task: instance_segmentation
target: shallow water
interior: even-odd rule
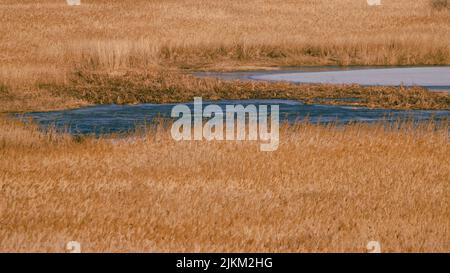
[[[278,70],[260,70],[248,71],[226,72],[197,72],[192,74],[198,77],[208,77],[219,78],[225,80],[251,80],[274,81],[287,81],[295,83],[318,83],[341,84],[359,84],[363,86],[374,86],[378,85],[395,86],[421,86],[427,88],[431,91],[446,91],[450,92],[450,67],[446,66],[437,67],[371,66],[349,66],[345,67],[337,66],[316,66],[312,67],[297,67],[285,68]]]
[[[175,104],[141,104],[137,105],[102,105],[78,109],[50,112],[36,112],[17,115],[20,119],[26,120],[33,119],[41,128],[45,130],[51,127],[74,134],[99,134],[120,133],[132,131],[136,128],[150,124],[155,121],[155,118],[172,119],[170,116],[172,108]],[[413,111],[374,109],[358,107],[327,105],[307,105],[297,101],[289,100],[224,100],[211,102],[203,102],[203,107],[212,104],[217,104],[224,110],[226,105],[233,104],[240,104],[245,106],[251,104],[259,105],[263,104],[268,105],[274,104],[279,105],[281,121],[295,122],[302,121],[307,117],[311,123],[326,123],[331,122],[346,123],[355,121],[364,122],[373,122],[385,120],[412,119],[417,121],[426,120],[432,118],[441,119],[450,117],[450,111],[429,111],[417,110]],[[193,113],[193,102],[186,103]]]

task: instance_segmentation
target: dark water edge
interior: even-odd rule
[[[14,114],[15,117],[24,121],[32,121],[38,124],[43,131],[54,129],[60,132],[65,132],[75,135],[101,135],[127,133],[162,121],[173,121],[177,119],[170,117],[172,109],[176,104],[140,104],[136,105],[100,105],[70,110],[47,112],[34,112],[22,114]],[[371,123],[378,122],[392,123],[398,121],[410,120],[416,122],[432,120],[438,121],[450,119],[450,110],[405,110],[371,109],[363,107],[359,107],[336,105],[304,104],[298,101],[290,100],[223,100],[211,102],[203,101],[203,107],[213,104],[218,105],[225,111],[225,105],[244,105],[255,104],[259,109],[259,105],[279,105],[280,122],[295,123],[305,121],[315,124],[323,124],[330,123],[345,124],[355,122]],[[193,113],[193,102],[185,103]]]

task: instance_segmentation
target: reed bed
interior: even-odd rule
[[[427,0],[407,0],[383,1],[383,6],[369,7],[365,1],[346,0],[288,1],[275,0],[225,1],[194,0],[162,1],[127,0],[123,1],[84,1],[80,7],[68,7],[63,0],[23,1],[4,0],[0,5],[0,86],[8,86],[9,96],[1,96],[3,111],[36,110],[75,107],[92,103],[67,96],[56,97],[44,87],[49,84],[66,85],[77,71],[92,71],[117,75],[127,72],[139,73],[146,76],[149,71],[170,70],[217,70],[246,69],[276,66],[326,65],[450,65],[450,34],[448,26],[450,15],[448,8],[437,9]]]
[[[174,142],[165,124],[146,133],[137,132],[126,137],[75,137],[50,131],[43,134],[33,122],[25,124],[0,115],[0,252],[64,252],[68,241],[79,241],[84,252],[232,252],[327,252],[344,251],[365,252],[368,241],[379,241],[384,252],[450,252],[449,134],[447,121],[440,123],[358,124],[344,126],[303,124],[282,126],[278,151],[269,153],[259,152],[259,142]],[[357,98],[353,103],[361,106],[402,109],[449,109],[449,95],[429,92],[421,88],[405,88],[315,85],[296,85],[285,83],[226,82],[213,79],[197,79],[185,73],[196,70],[270,69],[275,66],[324,65],[450,65],[450,9],[426,0],[383,1],[382,7],[368,7],[365,0],[301,1],[262,0],[232,1],[189,0],[163,1],[126,0],[122,1],[83,0],[80,7],[68,7],[63,0],[3,0],[0,4],[0,112],[62,109],[101,103],[122,103],[191,101],[194,95],[209,99],[280,98],[303,100],[307,103],[344,103],[340,98]]]
[[[386,1],[379,7],[369,7],[365,1],[344,0],[290,1],[271,0],[229,1],[185,0],[173,1],[92,1],[86,0],[81,7],[67,7],[64,1],[50,0],[37,2],[30,0],[17,1],[5,0],[0,7],[2,26],[2,65],[18,65],[19,71],[24,70],[23,65],[27,65],[27,73],[36,75],[41,70],[54,70],[49,73],[58,73],[59,68],[67,63],[78,64],[82,58],[95,66],[112,70],[156,64],[173,65],[177,67],[209,67],[224,68],[228,65],[275,65],[336,64],[389,65],[450,64],[449,32],[447,24],[450,19],[448,10],[436,11],[428,0],[408,0]]]
[[[301,85],[284,82],[227,81],[210,78],[198,78],[181,72],[162,69],[143,72],[134,72],[110,73],[82,70],[76,72],[63,84],[48,83],[39,85],[39,93],[28,92],[24,94],[12,92],[5,88],[3,97],[0,97],[0,112],[22,112],[36,110],[43,111],[78,107],[95,104],[126,104],[149,103],[176,103],[192,101],[195,96],[210,100],[233,99],[286,99],[299,100],[309,104],[334,104],[360,106],[375,108],[407,109],[450,110],[450,95],[446,92],[430,92],[424,88],[418,87],[365,87],[354,85],[307,84]]]
[[[383,124],[353,124],[342,127],[305,124],[281,127],[280,148],[274,152],[259,152],[259,142],[174,142],[166,127],[135,138],[96,138],[74,139],[68,135],[42,134],[36,127],[2,119],[0,125],[0,251],[64,252],[68,241],[80,241],[83,252],[184,252],[246,251],[257,252],[329,252],[342,251],[365,252],[368,241],[380,241],[383,252],[449,252],[450,213],[448,124],[425,123],[418,126],[408,123],[387,126]]]
[[[169,103],[190,101],[194,97],[199,96],[209,100],[232,99],[287,99],[300,100],[308,103],[337,104],[396,109],[437,109],[450,110],[450,95],[446,92],[428,92],[425,88],[415,87],[410,88],[404,87],[364,87],[356,85],[304,84],[302,85],[284,82],[227,81],[210,78],[198,78],[194,76],[172,71],[161,70],[144,73],[129,72],[113,75],[106,73],[99,73],[84,71],[76,73],[69,84],[63,85],[50,85],[46,87],[57,97],[67,96],[97,104],[130,104],[146,102],[153,103]]]

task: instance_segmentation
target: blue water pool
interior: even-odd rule
[[[176,119],[170,117],[172,108],[175,104],[139,104],[137,105],[102,105],[70,110],[47,112],[35,112],[15,115],[24,120],[32,120],[45,130],[51,127],[74,134],[98,134],[121,133],[135,130],[135,128],[151,124],[157,119]],[[281,121],[298,122],[308,119],[311,123],[320,123],[337,122],[341,124],[351,122],[360,122],[393,121],[400,119],[412,119],[416,121],[421,121],[431,119],[449,119],[450,111],[412,110],[414,111],[378,109],[372,109],[361,107],[357,107],[330,105],[308,105],[298,101],[288,100],[222,100],[211,102],[203,102],[203,107],[212,104],[219,105],[224,111],[226,105],[235,105],[239,104],[245,106],[252,104],[257,106],[264,105],[279,105]],[[185,103],[190,109],[193,109],[193,102]]]

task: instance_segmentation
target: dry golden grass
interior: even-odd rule
[[[432,125],[415,128],[405,124],[401,129],[386,129],[381,125],[350,125],[343,128],[307,125],[282,129],[280,148],[274,153],[259,153],[259,143],[199,142],[174,142],[163,128],[142,138],[133,136],[123,139],[75,139],[67,135],[43,134],[34,127],[0,117],[0,252],[19,251],[64,251],[66,243],[73,240],[82,242],[82,251],[364,251],[368,241],[379,240],[383,251],[450,251],[450,213],[448,124],[437,130]],[[3,0],[0,4],[0,112],[59,109],[98,103],[160,102],[190,100],[197,94],[209,99],[230,98],[256,98],[331,99],[326,103],[340,103],[336,99],[349,96],[363,99],[362,105],[373,107],[448,109],[449,96],[429,93],[419,88],[407,91],[401,88],[363,88],[356,86],[296,86],[283,83],[229,83],[180,75],[180,70],[214,70],[247,69],[257,67],[337,64],[342,65],[450,65],[450,11],[433,9],[428,0],[385,0],[382,7],[369,8],[364,0],[268,1],[256,0],[240,1],[179,0],[131,1],[84,0],[81,7],[67,7],[63,0]]]
[[[2,30],[1,47],[3,65],[29,65],[27,73],[37,75],[40,67],[57,72],[61,65],[86,59],[93,65],[112,70],[140,65],[173,63],[177,66],[223,67],[230,63],[298,65],[311,64],[450,64],[450,35],[448,27],[450,12],[433,10],[429,0],[407,0],[385,1],[381,7],[368,7],[365,0],[358,1],[350,0],[283,1],[279,0],[223,1],[193,0],[167,1],[90,1],[86,0],[81,7],[67,7],[63,1],[55,0],[40,1],[24,0],[19,3],[13,0],[5,0],[0,7]],[[19,71],[23,71],[23,66],[18,66]]]
[[[80,106],[91,102],[64,96],[57,98],[42,86],[49,84],[66,84],[75,71],[91,71],[113,73],[132,71],[145,75],[149,70],[162,69],[210,69],[223,70],[264,66],[282,66],[337,64],[387,65],[450,64],[450,13],[448,9],[434,10],[429,0],[386,0],[381,7],[368,7],[365,0],[346,0],[286,1],[282,0],[216,1],[205,0],[153,1],[132,0],[118,1],[84,1],[81,7],[68,7],[63,0],[23,1],[5,0],[0,5],[0,85],[8,86],[12,95],[2,99],[3,111],[37,110]]]
[[[344,127],[303,125],[282,129],[279,150],[271,153],[260,152],[258,142],[173,142],[168,131],[162,129],[143,138],[111,139],[84,139],[76,141],[67,136],[40,133],[35,129],[6,120],[0,120],[0,252],[16,251],[61,252],[67,242],[74,240],[81,242],[83,251],[109,252],[124,251],[272,251],[277,252],[318,251],[350,251],[365,252],[367,242],[373,240],[381,241],[383,251],[450,252],[450,179],[450,149],[448,143],[448,126],[437,129],[431,124],[416,128],[406,125],[399,129],[386,129],[381,125],[352,125]]]

